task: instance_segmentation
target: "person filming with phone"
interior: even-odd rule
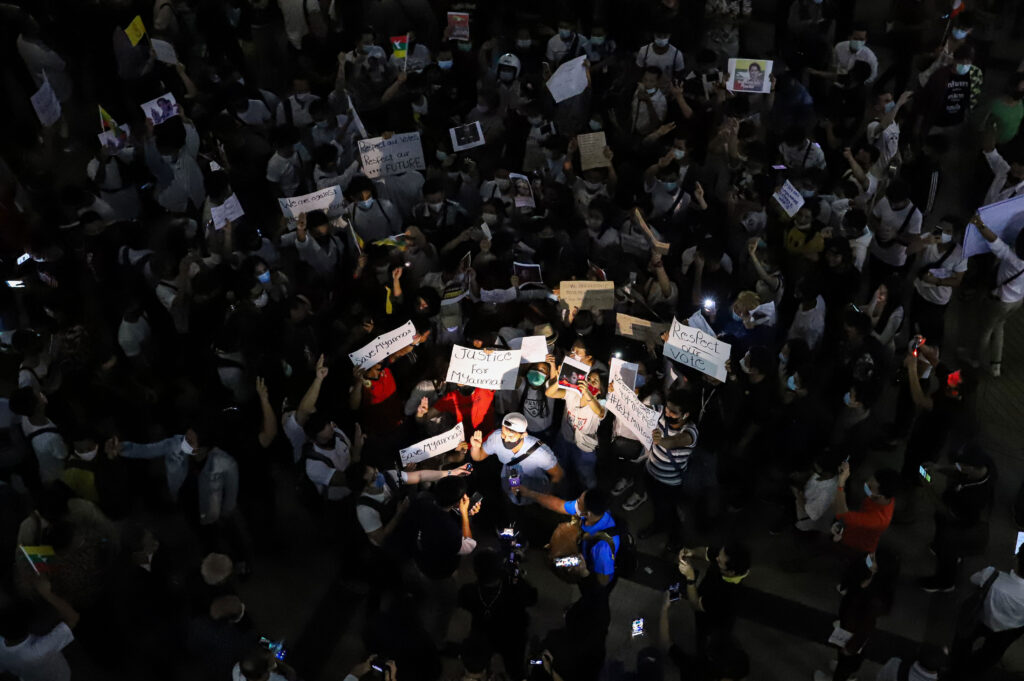
[[[713,546],[682,549],[678,555],[678,570],[685,580],[685,598],[695,610],[696,646],[699,657],[705,657],[709,640],[716,635],[725,635],[731,631],[736,615],[739,585],[749,574],[751,563],[751,552],[744,544],[728,543],[719,547]],[[698,585],[697,571],[692,563],[693,559],[707,561],[708,566],[703,578]]]

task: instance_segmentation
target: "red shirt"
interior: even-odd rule
[[[369,387],[364,387],[364,401],[371,405],[375,405],[385,401],[396,393],[396,384],[392,373],[388,368],[383,368],[380,373],[378,379],[370,381]]]
[[[477,388],[469,395],[464,395],[456,390],[448,393],[431,406],[441,412],[454,414],[457,420],[464,423],[467,437],[471,435],[473,430],[482,430],[485,436],[494,429],[494,421],[493,408],[494,392],[486,389]]]
[[[865,553],[872,553],[876,550],[883,533],[890,525],[896,500],[890,500],[888,504],[882,505],[875,502],[870,498],[865,498],[860,511],[849,511],[836,516],[845,525],[841,543],[852,549]]]

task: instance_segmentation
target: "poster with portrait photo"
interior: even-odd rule
[[[544,287],[541,268],[539,264],[514,262],[513,267],[514,274],[519,279],[518,288],[521,289],[528,286],[539,287]]]
[[[563,361],[558,377],[558,386],[564,389],[579,392],[578,383],[582,381],[585,382],[591,369],[590,366],[576,360],[566,357]]]
[[[154,126],[159,125],[172,118],[178,115],[178,105],[175,98],[172,93],[167,93],[141,105],[147,119],[151,120]]]
[[[450,134],[453,150],[457,152],[481,146],[486,143],[480,122],[475,120],[474,122],[463,125],[450,128]]]
[[[772,60],[741,59],[730,58],[728,62],[728,78],[726,84],[727,89],[732,92],[753,93],[769,93],[771,89],[771,75],[773,64]]]
[[[514,205],[518,208],[526,207],[535,208],[536,204],[533,195],[532,186],[529,178],[524,175],[510,172],[509,177],[512,183],[513,191]]]

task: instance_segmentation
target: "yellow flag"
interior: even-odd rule
[[[132,46],[136,46],[146,34],[146,30],[141,17],[137,15],[125,29],[125,33],[129,40]]]
[[[385,287],[387,296],[386,294],[385,312],[389,315],[393,313],[393,309],[392,298],[391,299],[392,292],[390,287]]]

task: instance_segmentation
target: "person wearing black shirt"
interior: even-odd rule
[[[947,592],[955,590],[956,570],[959,560],[964,556],[973,554],[984,548],[988,538],[988,525],[984,514],[993,501],[995,471],[992,459],[978,447],[973,445],[965,449],[951,466],[926,466],[929,476],[941,474],[947,477],[948,482],[935,515],[936,530],[931,548],[936,557],[936,573],[932,576],[920,579],[917,584],[926,592]],[[926,489],[933,491],[930,483]]]
[[[714,546],[680,550],[678,569],[685,579],[687,599],[695,611],[696,645],[699,656],[704,657],[709,639],[713,636],[727,634],[731,631],[736,615],[739,584],[748,576],[751,564],[751,555],[748,548],[740,544],[726,544],[720,547]],[[698,586],[695,569],[690,561],[694,558],[708,562],[707,572]]]

